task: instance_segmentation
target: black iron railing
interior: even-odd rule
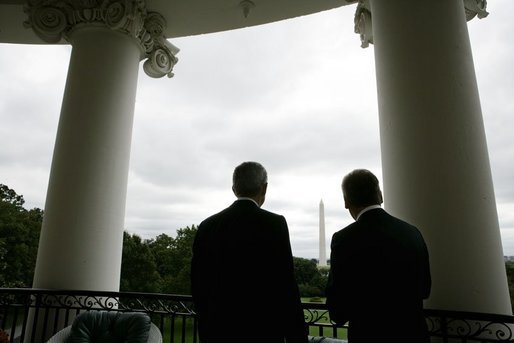
[[[21,342],[44,342],[59,330],[71,324],[76,315],[85,310],[101,310],[131,312],[144,312],[150,315],[152,322],[158,326],[162,333],[164,338],[163,342],[198,342],[197,331],[197,322],[192,307],[191,297],[176,295],[120,292],[72,291],[64,291],[29,289],[0,289],[0,329],[6,331],[9,335],[11,343],[16,339]]]
[[[9,334],[9,342],[45,342],[52,335],[70,324],[77,314],[85,310],[98,310],[140,312],[146,312],[163,333],[163,343],[198,343],[197,323],[190,296],[159,294],[115,292],[77,291],[64,291],[29,289],[0,289],[0,329]],[[438,310],[425,310],[429,330],[434,342],[514,342],[514,316]],[[346,339],[346,327],[337,326],[331,322],[325,304],[321,303],[303,303],[306,323],[310,326],[310,335]],[[402,329],[392,327],[390,336],[394,337],[394,331]]]
[[[494,342],[514,342],[514,317],[509,315],[504,315],[468,312],[425,309],[425,315],[431,337],[438,338],[437,342],[479,342],[483,343]]]

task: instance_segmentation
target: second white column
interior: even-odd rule
[[[433,286],[427,308],[511,314],[511,310],[486,140],[464,9],[462,0],[370,0],[371,7],[377,78],[385,205],[390,212],[418,226],[422,231],[429,247]]]

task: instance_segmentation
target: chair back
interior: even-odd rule
[[[72,325],[67,327],[60,331],[49,340],[48,343],[58,343],[60,342],[73,343],[93,342],[98,343],[118,341],[128,341],[136,343],[162,343],[162,336],[158,327],[153,324],[147,314],[139,312],[94,311],[89,311],[80,314],[75,319]]]

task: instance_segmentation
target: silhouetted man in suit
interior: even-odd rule
[[[382,196],[377,177],[367,170],[360,169],[353,171],[343,178],[342,188],[345,206],[356,221],[333,235],[331,245],[331,266],[327,290],[327,304],[331,319],[340,325],[349,321],[348,337],[350,343],[397,342],[408,343],[417,343],[428,342],[427,326],[423,314],[423,299],[428,298],[431,286],[428,252],[423,237],[416,227],[390,215],[381,208]]]
[[[199,318],[199,332],[202,343],[258,342],[289,343],[307,343],[307,332],[295,277],[287,223],[284,217],[264,210],[259,207],[264,203],[267,187],[267,174],[263,166],[255,162],[245,162],[235,168],[233,175],[233,191],[238,199],[228,208],[206,219],[199,225],[193,247],[192,272],[192,293],[196,311]]]

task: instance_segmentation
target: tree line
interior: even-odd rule
[[[190,294],[190,263],[192,255],[192,244],[197,228],[193,226],[179,229],[175,237],[162,234],[152,239],[146,239],[124,232],[120,287],[120,291],[144,292],[178,294]],[[0,288],[16,288],[31,287],[32,283],[39,241],[39,236],[44,213],[40,208],[26,209],[23,206],[25,202],[24,198],[6,185],[0,184]],[[319,269],[314,261],[294,256],[294,263],[295,273],[302,297],[323,297],[328,273],[328,268]],[[506,261],[506,267],[508,282],[512,305],[514,310],[514,261]]]
[[[143,239],[137,235],[124,232],[120,287],[121,291],[143,292],[177,294],[190,294],[190,264],[192,256],[192,246],[197,227],[193,225],[185,228],[178,229],[174,238],[163,233],[152,239]],[[23,206],[25,202],[24,198],[6,185],[0,184],[0,287],[31,287],[35,268],[39,238],[43,217],[43,212],[40,208],[27,209]],[[305,297],[323,296],[328,272],[328,269],[318,269],[314,261],[294,256],[294,267],[301,295]]]
[[[175,238],[162,234],[153,239],[144,240],[137,235],[131,235],[125,232],[124,237],[120,290],[125,291],[148,292],[175,294],[191,294],[191,287],[190,280],[191,270],[192,246],[197,229],[195,225],[177,230]],[[302,297],[323,297],[327,280],[328,269],[319,269],[314,261],[297,257],[293,258],[295,273]],[[236,263],[234,269],[238,269]]]

